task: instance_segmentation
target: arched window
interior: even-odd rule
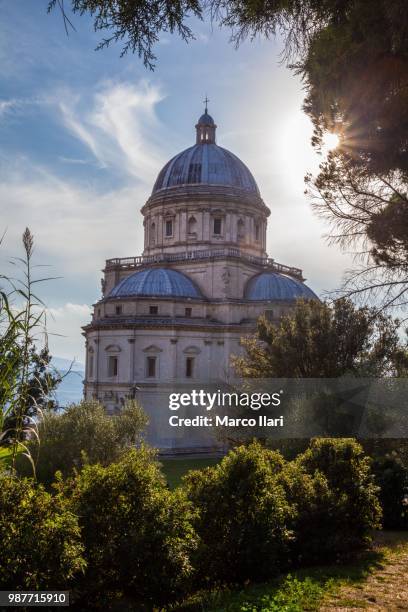
[[[260,224],[261,223],[257,222],[255,224],[255,240],[258,241],[260,240]]]
[[[238,220],[237,227],[237,234],[238,240],[240,240],[244,239],[245,235],[245,226],[244,222],[241,218]]]
[[[165,222],[165,236],[168,237],[172,237],[173,235],[173,220],[171,219],[166,219]]]
[[[154,222],[153,222],[150,227],[150,231],[149,242],[151,246],[154,246],[155,244],[155,237],[156,227]]]
[[[92,347],[91,347],[88,352],[88,375],[91,379],[94,375],[94,351]]]
[[[196,231],[197,224],[196,220],[194,216],[193,216],[189,218],[188,223],[188,234],[194,234]]]
[[[213,220],[213,231],[214,235],[221,235],[222,233],[222,218],[216,217]]]

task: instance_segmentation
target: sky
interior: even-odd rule
[[[84,362],[84,343],[80,327],[90,321],[91,305],[100,298],[100,279],[106,258],[140,255],[144,247],[141,208],[149,196],[157,174],[169,158],[195,142],[194,125],[203,111],[203,100],[208,94],[209,110],[218,125],[217,142],[240,157],[250,169],[270,210],[267,245],[269,255],[278,262],[302,268],[308,285],[321,296],[338,288],[345,270],[351,266],[351,257],[328,245],[324,236],[328,229],[313,213],[302,182],[306,172],[316,172],[322,159],[309,145],[313,127],[301,109],[304,93],[300,79],[282,64],[280,40],[258,40],[242,44],[237,50],[229,41],[229,32],[201,21],[191,21],[197,39],[187,45],[176,36],[164,33],[156,47],[157,63],[154,73],[144,68],[140,58],[130,54],[120,58],[120,43],[104,50],[94,51],[102,36],[94,32],[89,17],[72,16],[75,30],[66,35],[60,12],[46,13],[48,0],[0,0],[0,234],[6,233],[0,248],[0,273],[10,272],[10,258],[22,255],[21,236],[27,225],[35,236],[35,261],[38,274],[59,278],[37,286],[46,305],[51,354]]]

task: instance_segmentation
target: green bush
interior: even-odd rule
[[[290,465],[286,466],[281,479],[285,487],[289,501],[295,506],[294,519],[291,527],[296,535],[292,549],[295,562],[300,563],[334,561],[340,555],[345,555],[367,543],[373,529],[380,527],[381,509],[378,497],[379,487],[375,484],[370,465],[371,460],[365,455],[360,445],[352,439],[321,439],[313,439],[309,448]]]
[[[65,500],[60,496],[53,497],[41,487],[26,479],[21,480],[7,476],[1,476],[0,484],[0,589],[67,589],[72,585],[75,577],[83,571],[85,566],[79,528],[76,516],[68,509]]]
[[[140,441],[140,435],[147,422],[146,416],[136,402],[128,402],[117,416],[109,416],[102,405],[93,401],[84,401],[76,405],[71,405],[61,414],[47,412],[39,423],[38,430],[40,441],[40,447],[34,439],[30,445],[32,454],[36,461],[36,469],[37,479],[47,486],[53,481],[56,471],[60,471],[65,476],[69,475],[74,468],[79,469],[87,463],[107,465],[119,459],[124,450]],[[18,470],[21,475],[28,475],[30,467],[22,457],[18,463]]]
[[[291,511],[282,486],[277,483],[276,476],[283,468],[284,461],[279,453],[267,450],[257,443],[253,443],[246,447],[242,446],[230,452],[217,466],[187,474],[184,479],[184,486],[190,499],[197,511],[194,523],[200,542],[195,559],[197,572],[203,584],[243,582],[248,579],[261,580],[276,574],[287,565],[287,553],[291,535],[287,527]]]
[[[190,506],[180,490],[173,492],[168,490],[153,451],[143,448],[128,451],[118,462],[106,467],[95,465],[85,466],[79,474],[60,487],[69,498],[72,509],[78,514],[84,544],[87,567],[86,575],[79,588],[82,593],[82,604],[89,606],[96,600],[105,603],[110,598],[124,597],[151,605],[158,605],[179,598],[186,592],[191,575],[190,553],[195,544],[195,538],[190,519]]]
[[[376,482],[380,489],[379,497],[383,512],[383,526],[387,529],[408,529],[408,506],[404,504],[404,496],[408,494],[408,471],[398,456],[391,455],[374,461],[373,468]]]

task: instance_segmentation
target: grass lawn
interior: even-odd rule
[[[281,577],[270,582],[257,585],[251,585],[238,589],[208,591],[199,593],[188,599],[185,603],[174,608],[179,612],[239,612],[334,612],[366,609],[379,611],[408,610],[408,579],[406,573],[408,562],[408,532],[379,532],[372,549],[362,553],[353,561],[346,564],[308,568]]]
[[[181,484],[181,477],[190,470],[202,469],[209,466],[213,466],[220,461],[220,458],[210,458],[206,457],[192,458],[184,458],[177,457],[173,458],[160,459],[160,463],[162,464],[162,468],[171,490]]]

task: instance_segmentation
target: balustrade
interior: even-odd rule
[[[270,269],[274,271],[292,276],[303,281],[302,271],[301,269],[284,265],[276,262],[271,258],[265,258],[244,253],[239,248],[230,247],[228,248],[212,249],[173,253],[161,253],[152,255],[110,259],[106,261],[106,270],[116,269],[118,268],[126,270],[135,269],[141,266],[158,263],[165,263],[211,259],[220,259],[228,257],[238,258]]]

